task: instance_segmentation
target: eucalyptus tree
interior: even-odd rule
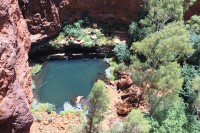
[[[108,109],[109,103],[109,101],[108,92],[104,82],[100,80],[98,80],[94,85],[91,92],[90,91],[89,98],[90,105],[88,117],[89,117],[89,126],[87,131],[88,133],[92,133],[97,132],[99,125],[104,118],[104,116]]]
[[[175,22],[170,24],[166,26],[161,30],[157,32],[151,34],[142,40],[138,42],[133,43],[131,48],[132,50],[145,56],[147,60],[146,60],[149,66],[153,68],[157,68],[159,64],[165,64],[169,63],[173,61],[176,61],[187,56],[191,55],[194,51],[191,44],[190,45],[189,34],[183,22],[179,21],[180,22]]]

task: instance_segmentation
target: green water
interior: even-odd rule
[[[78,60],[65,60],[51,61],[46,64],[45,65],[40,72],[36,75],[34,79],[36,84],[36,89],[34,90],[34,94],[37,99],[41,102],[46,102],[54,104],[58,107],[63,105],[65,101],[69,101],[76,96],[83,96],[87,97],[89,94],[94,83],[102,73],[103,73],[107,66],[106,63],[101,60],[93,59],[88,60],[80,59]]]

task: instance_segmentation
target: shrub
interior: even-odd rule
[[[69,113],[74,114],[81,114],[82,112],[82,111],[74,109],[75,110],[70,110],[62,111],[59,113],[62,117],[63,116]]]
[[[109,73],[107,72],[107,77],[110,78],[108,79],[112,81],[115,80],[115,72],[118,67],[118,64],[115,62],[110,62],[110,66],[108,70],[106,71],[110,70],[109,71]]]
[[[101,36],[101,37],[95,40],[95,43],[99,45],[100,46],[105,45],[107,41],[107,38],[105,36]]]
[[[127,47],[127,45],[122,43],[123,44],[117,44],[114,49],[114,52],[119,62],[121,62],[125,61],[129,59],[130,53]]]
[[[52,40],[50,41],[49,42],[50,46],[51,46],[56,49],[62,49],[65,45],[61,43],[55,42]]]
[[[123,133],[123,124],[121,123],[114,123],[112,127],[108,130],[105,130],[103,129],[102,133]]]
[[[126,117],[124,125],[124,128],[125,132],[130,133],[134,133],[132,132],[139,133],[148,133],[150,128],[151,128],[150,123],[149,125],[148,120],[145,119],[143,113],[139,110],[133,109],[130,114]]]
[[[182,77],[184,78],[183,89],[181,92],[181,96],[184,98],[185,102],[189,104],[193,104],[196,98],[197,98],[196,95],[197,95],[193,88],[191,87],[194,87],[194,78],[200,76],[200,67],[189,65],[185,65],[187,64],[183,65],[182,69],[181,67]]]
[[[65,45],[67,43],[64,35],[62,34],[64,33],[60,33],[55,39],[49,41],[49,45],[53,47],[54,48],[58,49],[62,49]]]
[[[52,113],[50,112],[55,111],[56,108],[55,105],[48,103],[46,103],[46,106],[45,111],[48,113]]]
[[[192,16],[188,22],[188,24],[189,24],[191,29],[195,31],[196,33],[200,34],[200,16],[195,15],[193,16]]]
[[[200,51],[200,34],[198,34],[191,28],[189,29],[190,33],[190,42],[195,50],[194,54],[191,56],[190,55],[189,61],[193,63],[194,64],[200,64],[200,57],[199,59]]]
[[[79,22],[76,22],[72,25],[66,25],[63,29],[64,36],[65,35],[69,35],[73,37],[77,37],[76,38],[84,34],[83,30],[81,29],[82,21],[77,21]]]
[[[41,122],[42,118],[42,115],[38,114],[34,117],[36,122]]]
[[[92,47],[92,42],[84,42],[83,45],[83,47],[90,47],[88,48]]]
[[[41,70],[42,66],[41,64],[35,64],[31,69],[31,76],[34,76]]]
[[[88,132],[98,132],[99,126],[99,125],[104,118],[105,112],[109,111],[108,110],[109,102],[108,91],[104,82],[100,80],[98,80],[93,86],[93,87],[89,95],[89,98],[90,106],[88,114]]]
[[[83,46],[86,47],[92,47],[93,44],[93,40],[89,37],[91,36],[86,36],[83,38],[84,40]]]
[[[34,103],[32,107],[32,113],[36,112],[45,111],[48,113],[52,113],[50,112],[55,111],[56,107],[55,109],[55,105],[48,103]]]

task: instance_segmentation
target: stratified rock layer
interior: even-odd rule
[[[36,42],[41,40],[42,39],[53,35],[58,32],[61,28],[63,22],[69,22],[75,19],[80,19],[81,17],[82,16],[87,15],[98,20],[102,20],[107,22],[111,22],[115,21],[125,23],[130,23],[135,19],[137,18],[141,8],[143,1],[141,0],[125,0],[127,1],[121,0],[28,0],[30,1],[23,0],[19,0],[21,9],[26,20],[31,34],[32,42]]]
[[[0,3],[0,133],[24,133],[29,132],[30,127],[33,121],[33,118],[30,111],[30,108],[32,101],[31,78],[30,78],[28,62],[27,63],[28,58],[27,54],[30,46],[30,39],[29,34],[26,23],[22,17],[17,0],[1,0]]]
[[[98,20],[102,20],[102,21],[110,23],[114,21],[129,24],[138,17],[143,5],[143,0],[19,0],[21,9],[24,17],[28,25],[29,30],[31,34],[31,42],[36,43],[46,38],[56,34],[62,27],[64,22],[69,22],[74,20],[79,19],[83,16],[87,15]],[[185,15],[185,19],[189,19],[192,15],[196,14],[200,14],[200,0],[196,0],[198,1],[187,11]]]

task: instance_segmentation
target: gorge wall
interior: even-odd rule
[[[29,73],[28,58],[28,53],[30,45],[31,44],[28,29],[26,23],[23,18],[19,8],[18,1],[16,0],[1,0],[0,3],[0,133],[25,133],[29,132],[29,129],[33,121],[32,115],[30,111],[32,100],[31,78]]]
[[[0,133],[24,133],[29,132],[29,129],[33,121],[33,118],[30,112],[30,109],[32,101],[31,78],[29,73],[28,58],[28,53],[31,42],[37,42],[43,39],[51,36],[57,33],[61,28],[64,21],[68,22],[81,17],[82,15],[87,14],[96,19],[107,21],[117,21],[125,23],[129,23],[133,20],[137,18],[143,3],[142,0],[72,0],[0,0]],[[186,13],[185,18],[187,19],[194,14],[200,14],[200,0],[198,0]],[[22,14],[23,13],[24,18],[23,20]],[[29,33],[30,30],[31,36]],[[21,8],[22,13],[20,11]]]
[[[61,28],[64,22],[68,22],[73,20],[78,19],[82,16],[87,15],[93,18],[109,22],[115,21],[129,24],[138,17],[139,12],[140,12],[143,5],[143,0],[87,0],[19,0],[20,6],[21,9],[28,25],[29,30],[31,34],[31,41],[34,43],[51,36],[57,33]],[[200,0],[197,1],[189,10],[185,15],[185,19],[189,19],[191,15],[196,14],[200,14]]]
[[[32,42],[36,42],[41,40],[42,39],[53,35],[58,32],[61,28],[63,22],[67,22],[71,21],[75,19],[79,19],[82,16],[87,15],[98,20],[109,21],[116,21],[125,23],[129,23],[137,17],[140,11],[142,4],[142,0],[125,0],[127,1],[121,0],[19,0],[21,9],[28,25],[29,30],[32,35],[31,36]]]

